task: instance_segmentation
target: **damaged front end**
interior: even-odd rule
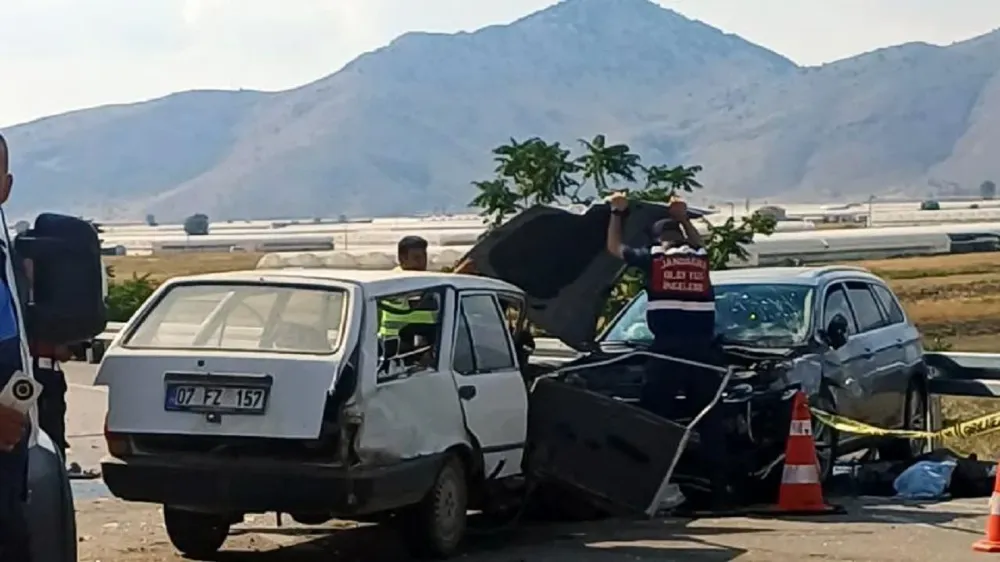
[[[678,485],[691,508],[707,504],[710,490],[702,447],[718,447],[726,450],[727,465],[725,474],[735,502],[751,504],[774,500],[780,483],[781,465],[789,426],[791,400],[798,386],[787,378],[788,363],[777,359],[755,360],[726,353],[733,368],[720,400],[714,407],[723,410],[725,443],[705,442],[694,428],[686,444],[682,440],[686,429],[703,405],[698,405],[669,419],[657,416],[637,406],[647,356],[639,351],[610,356],[599,352],[564,365],[563,370],[542,377],[533,384],[529,405],[528,447],[529,471],[534,477],[583,492],[603,508],[614,513],[629,514],[653,513],[662,497],[657,497],[677,456],[680,455],[669,481]]]
[[[672,477],[692,503],[699,502],[706,487],[701,477],[707,472],[698,454],[700,447],[724,447],[732,459],[729,480],[740,501],[752,501],[765,493],[772,500],[780,475],[780,464],[789,427],[790,401],[798,385],[789,375],[786,355],[733,348],[725,350],[717,365],[733,366],[733,373],[716,408],[725,409],[726,443],[706,443],[693,430],[686,446],[682,442],[687,426],[698,412],[679,412],[667,420],[637,406],[646,380],[644,347],[636,342],[606,341],[598,333],[598,316],[603,313],[608,296],[626,266],[605,250],[609,208],[595,205],[581,215],[541,205],[526,210],[502,226],[489,232],[462,260],[458,269],[503,280],[523,288],[527,298],[526,320],[560,342],[562,358],[544,357],[536,352],[523,370],[530,389],[526,470],[535,480],[583,493],[606,510],[622,513],[649,513],[680,450],[684,450]],[[629,246],[651,245],[650,226],[668,215],[666,206],[642,202],[631,204],[623,223],[622,241]]]

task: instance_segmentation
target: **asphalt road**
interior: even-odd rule
[[[970,545],[983,536],[987,499],[926,503],[902,503],[892,499],[858,498],[841,502],[849,509],[847,515],[809,518],[725,518],[692,520],[610,521],[582,524],[525,523],[515,529],[474,535],[462,560],[469,562],[576,562],[634,560],[716,562],[889,561],[953,562],[988,559],[990,555],[973,553]],[[388,530],[340,522],[319,528],[299,526],[285,518],[285,527],[276,527],[274,514],[252,516],[234,530],[219,560],[238,562],[321,562],[338,561],[397,562],[407,560],[400,544]],[[77,514],[81,562],[162,562],[183,560],[167,542],[156,505],[128,504],[108,497],[98,481],[78,481],[73,485],[77,495]],[[105,389],[90,386],[96,372],[93,366],[74,363],[67,365],[70,457],[85,467],[96,467],[104,453],[101,434],[106,403]]]

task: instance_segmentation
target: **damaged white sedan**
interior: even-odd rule
[[[527,395],[514,334],[523,317],[524,295],[516,286],[487,278],[436,273],[306,270],[246,271],[175,279],[162,286],[136,314],[105,354],[96,383],[110,387],[106,436],[111,457],[102,465],[105,481],[115,497],[164,505],[165,526],[172,543],[185,554],[205,557],[222,547],[231,525],[253,512],[289,513],[298,522],[315,525],[335,517],[397,521],[415,554],[443,557],[454,553],[464,533],[466,509],[483,508],[506,490],[518,488],[526,439]],[[398,317],[388,320],[385,311],[401,308],[414,315]]]

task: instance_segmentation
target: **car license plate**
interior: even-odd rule
[[[269,389],[260,387],[218,386],[195,384],[175,383],[166,385],[165,410],[170,411],[184,411],[257,415],[265,413],[269,395]]]

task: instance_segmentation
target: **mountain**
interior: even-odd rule
[[[927,192],[928,181],[957,182],[975,189],[983,179],[1000,177],[1000,165],[988,150],[1000,141],[1000,31],[948,47],[915,44],[901,45],[819,67],[803,68],[768,50],[644,0],[566,0],[512,23],[459,34],[409,33],[316,82],[285,92],[186,92],[143,103],[70,112],[7,129],[18,179],[18,209],[62,208],[104,214],[110,210],[137,216],[151,211],[163,220],[203,211],[214,218],[378,214],[392,214],[464,206],[472,195],[471,181],[489,176],[492,166],[490,149],[512,137],[540,136],[571,143],[599,132],[629,143],[647,162],[701,164],[712,195],[796,199]]]

